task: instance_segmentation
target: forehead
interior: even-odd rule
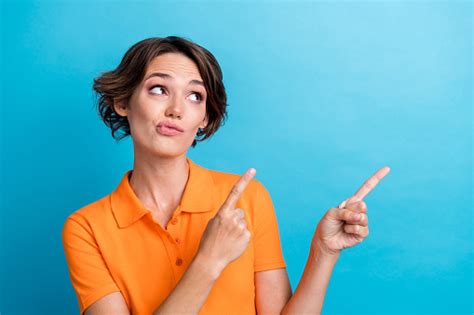
[[[179,53],[166,53],[153,58],[150,62],[145,73],[145,79],[149,75],[154,72],[165,72],[171,74],[172,76],[179,77],[179,76],[188,78],[193,79],[198,79],[202,80],[201,76],[197,67],[193,60],[192,60],[183,54]]]

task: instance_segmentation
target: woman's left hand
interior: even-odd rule
[[[390,172],[390,168],[386,166],[379,170],[367,180],[355,194],[341,203],[337,208],[330,208],[323,217],[319,223],[314,234],[311,246],[311,251],[333,256],[338,256],[341,250],[347,248],[351,247],[363,241],[369,235],[367,210],[367,206],[363,199],[379,182],[383,178]]]

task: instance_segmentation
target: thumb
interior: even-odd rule
[[[344,208],[349,204],[351,203],[360,201],[356,196],[352,195],[351,197],[343,201],[338,207],[339,208]]]
[[[341,221],[345,221],[345,223],[354,224],[360,220],[362,215],[358,213],[347,209],[343,209],[335,208],[333,213],[335,217],[336,220]]]

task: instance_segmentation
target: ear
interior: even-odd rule
[[[123,117],[127,116],[128,112],[128,108],[127,108],[125,100],[117,100],[115,97],[114,100],[114,109],[116,113]]]
[[[208,116],[206,115],[203,121],[199,127],[202,129],[203,129],[207,126],[208,122]]]

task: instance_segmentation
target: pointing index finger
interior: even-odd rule
[[[249,183],[256,173],[256,171],[254,168],[250,168],[244,173],[234,185],[232,189],[224,203],[222,208],[230,209],[231,208],[233,209],[238,201],[241,195]]]
[[[363,199],[370,192],[380,181],[382,179],[390,172],[390,167],[386,166],[380,169],[375,173],[367,180],[364,183],[354,195],[350,198],[351,200],[349,201],[359,201]]]

